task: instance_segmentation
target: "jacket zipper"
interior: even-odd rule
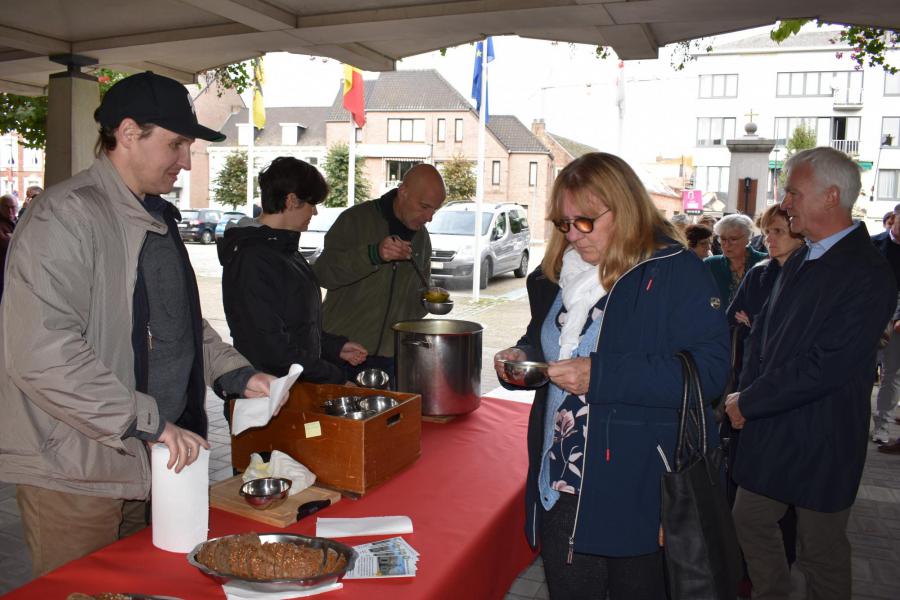
[[[153,350],[153,337],[149,322],[148,322],[146,326],[148,339],[148,350]]]
[[[642,266],[651,262],[670,258],[674,257],[684,252],[684,248],[672,254],[648,259],[635,265],[627,271],[614,283],[607,296],[606,307],[597,336],[594,349],[595,354],[599,346],[599,342],[602,335],[603,327],[607,317],[612,294],[620,281],[633,271]],[[581,482],[579,486],[578,497],[576,504],[576,511],[571,534],[568,541],[568,550],[566,564],[572,564],[574,556],[574,544],[580,507],[582,496],[582,490],[586,476],[587,469],[583,468]],[[585,426],[585,451],[588,447],[589,425],[591,412],[588,410]],[[607,461],[609,461],[610,453],[610,449],[607,447]]]

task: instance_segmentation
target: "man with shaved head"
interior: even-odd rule
[[[323,252],[314,265],[314,270],[321,285],[328,290],[323,306],[325,330],[360,342],[368,352],[368,360],[354,368],[355,372],[372,367],[384,369],[390,374],[393,384],[394,342],[391,327],[395,322],[422,318],[426,312],[420,301],[422,283],[410,261],[414,260],[426,277],[430,274],[431,242],[425,226],[445,200],[446,194],[443,179],[435,167],[428,164],[419,164],[409,170],[398,187],[379,198],[352,207],[343,212],[326,235]]]

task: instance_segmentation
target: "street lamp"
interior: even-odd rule
[[[781,149],[776,146],[774,149],[775,158],[774,162],[773,177],[773,198],[774,204],[778,204],[779,200],[778,197],[778,185],[779,169],[778,156]]]
[[[874,180],[870,190],[870,202],[875,201],[875,191],[878,181],[880,166],[880,161],[882,149],[886,146],[891,146],[893,141],[893,134],[887,133],[882,136],[875,165],[874,174]]]

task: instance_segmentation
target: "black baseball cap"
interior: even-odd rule
[[[116,128],[124,118],[131,118],[141,125],[151,123],[186,137],[218,142],[225,140],[226,136],[219,132],[203,126],[198,123],[192,100],[188,91],[182,84],[173,79],[148,71],[121,79],[107,91],[100,105],[95,111],[94,119],[103,126],[110,128]]]

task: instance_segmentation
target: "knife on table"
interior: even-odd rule
[[[303,518],[313,514],[324,508],[328,507],[331,503],[331,499],[324,499],[322,500],[317,500],[304,503],[298,508],[297,517],[297,522]]]

